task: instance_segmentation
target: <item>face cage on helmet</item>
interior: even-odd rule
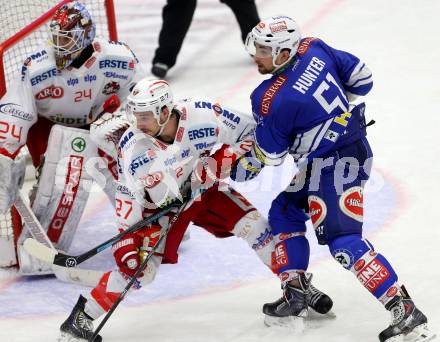
[[[263,38],[258,37],[251,31],[248,35],[245,44],[246,51],[253,57],[261,57],[263,58],[268,57],[272,57],[272,63],[275,68],[273,72],[278,70],[289,62],[293,56],[292,49],[290,49],[290,58],[285,62],[279,65],[276,63],[276,59],[277,59],[282,50],[279,46],[276,46],[276,42],[268,42]],[[271,48],[271,54],[266,56],[262,55],[258,56],[257,51],[256,44],[265,47]]]
[[[59,56],[66,56],[78,51],[84,48],[85,36],[85,29],[74,29],[67,31],[65,30],[51,29],[52,37],[52,43],[56,53]],[[60,38],[67,38],[65,44],[61,46]]]

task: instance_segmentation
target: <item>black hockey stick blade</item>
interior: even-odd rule
[[[124,231],[86,252],[76,256],[70,255],[54,250],[35,240],[36,239],[29,238],[25,240],[24,245],[25,250],[31,255],[41,260],[50,264],[53,264],[64,267],[74,267],[78,265],[104,250],[110,247],[116,242],[123,238],[127,234],[132,233],[142,228],[163,216],[172,210],[173,208],[182,206],[182,202],[178,201],[166,206],[158,212],[136,223]]]

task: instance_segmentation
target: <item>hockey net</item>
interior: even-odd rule
[[[0,16],[0,98],[5,94],[11,81],[21,75],[21,68],[24,60],[37,50],[39,45],[50,37],[48,26],[48,22],[58,8],[72,0],[15,0],[11,1],[2,1]],[[81,0],[91,14],[96,26],[97,37],[113,40],[117,40],[117,34],[113,0]],[[0,215],[0,238],[13,239],[21,229],[21,222],[18,214],[14,208],[6,215]],[[26,157],[26,151],[23,156]]]

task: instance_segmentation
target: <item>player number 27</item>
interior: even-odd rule
[[[133,210],[132,202],[133,201],[116,199],[116,214],[118,217],[122,217],[125,219],[127,219]]]
[[[339,86],[333,76],[329,73],[327,73],[326,78],[322,83],[318,86],[313,95],[318,102],[329,115],[336,107],[340,107],[345,113],[347,111],[347,107],[337,93],[333,101],[329,103],[324,97],[323,94],[327,91],[332,88],[337,90],[341,94],[342,98],[346,99],[345,93]]]

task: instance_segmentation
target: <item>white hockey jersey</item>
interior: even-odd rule
[[[164,206],[179,197],[183,187],[190,186],[188,179],[192,172],[195,164],[200,157],[209,155],[215,146],[219,144],[226,144],[240,149],[241,141],[252,139],[252,134],[255,128],[255,122],[251,116],[223,106],[217,102],[206,99],[190,99],[177,102],[175,108],[181,113],[174,142],[168,145],[143,133],[138,129],[131,127],[125,132],[119,141],[119,185],[117,195],[117,209],[121,206],[120,221],[119,225],[123,227],[134,223],[142,217],[141,211],[145,208],[154,209]],[[132,222],[124,222],[124,218],[128,210],[136,211],[138,217],[134,217]],[[137,206],[141,204],[140,208],[129,208],[123,209],[124,201],[132,201],[137,199]]]
[[[122,102],[128,95],[133,84],[137,81],[136,77],[138,60],[128,46],[122,43],[96,39],[93,43],[94,52],[86,62],[78,69],[70,67],[60,71],[56,68],[53,49],[48,42],[25,60],[21,72],[21,77],[13,83],[4,97],[0,99],[0,153],[14,157],[19,148],[26,143],[28,130],[40,117],[44,117],[58,124],[76,127],[81,127],[93,122],[102,111],[102,105],[112,94],[116,94]]]

